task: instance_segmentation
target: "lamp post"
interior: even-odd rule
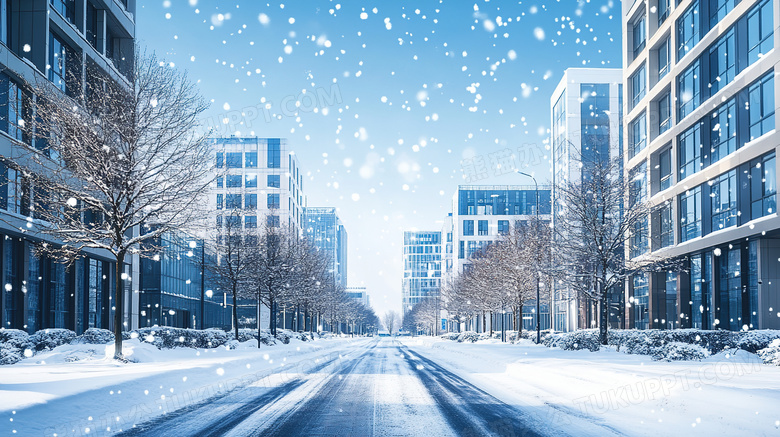
[[[537,340],[537,344],[540,344],[540,298],[539,271],[537,265],[536,290],[536,320]],[[536,207],[535,209],[536,221],[535,225],[538,238],[539,212],[539,197],[538,184],[536,180],[532,175],[516,170],[517,173],[531,178],[535,185]]]

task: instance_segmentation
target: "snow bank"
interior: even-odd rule
[[[767,347],[762,349],[757,352],[759,356],[765,364],[780,366],[780,339],[776,339]]]

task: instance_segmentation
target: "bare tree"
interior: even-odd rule
[[[677,262],[647,255],[648,243],[647,232],[651,209],[646,196],[647,187],[642,174],[625,177],[622,173],[622,158],[597,157],[593,160],[583,161],[583,177],[578,181],[562,182],[556,186],[561,216],[555,227],[555,262],[566,267],[568,274],[564,277],[567,284],[599,303],[599,322],[600,342],[607,345],[608,316],[608,299],[610,291],[621,284],[625,278],[639,272],[673,268],[679,270],[682,266]],[[626,256],[627,251],[638,256]]]
[[[398,312],[391,310],[386,312],[383,318],[383,322],[385,327],[388,331],[391,336],[398,320]]]
[[[242,215],[241,210],[233,210],[217,216],[217,227],[209,246],[212,250],[213,259],[203,260],[205,262],[204,269],[209,272],[210,280],[218,289],[231,295],[232,301],[232,321],[235,338],[239,340],[238,305],[238,298],[246,294],[248,289],[251,285],[251,279],[256,263],[258,234],[254,228],[244,228],[241,222]]]
[[[150,242],[167,232],[186,228],[200,217],[200,207],[209,183],[210,159],[203,137],[195,134],[199,116],[208,107],[187,77],[153,55],[144,53],[136,58],[129,78],[130,86],[119,86],[113,77],[93,65],[88,66],[88,83],[80,95],[66,96],[47,82],[35,86],[36,150],[29,150],[29,156],[13,163],[30,178],[36,194],[32,201],[36,229],[58,241],[56,245],[48,244],[44,249],[53,255],[71,260],[83,255],[83,249],[101,249],[109,252],[116,262],[114,308],[115,358],[122,359],[124,268],[126,255],[151,256],[157,249],[141,242]]]

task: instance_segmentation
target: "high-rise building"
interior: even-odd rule
[[[355,299],[366,307],[370,307],[370,298],[367,292],[366,287],[347,287],[345,290],[347,297],[351,299]]]
[[[561,207],[555,187],[567,183],[580,183],[587,174],[587,167],[602,159],[617,159],[622,151],[623,69],[589,68],[568,68],[551,96],[551,133],[553,186],[552,195],[552,216],[553,226],[561,217]],[[596,301],[575,294],[562,284],[556,284],[554,328],[559,331],[593,327],[598,318]],[[616,327],[620,326],[620,312],[614,309],[611,313],[611,323]],[[611,294],[618,303],[622,298],[622,290]],[[567,237],[558,235],[559,240]]]
[[[776,153],[780,140],[775,113],[778,101],[774,81],[780,59],[779,8],[777,0],[647,0],[622,3],[624,81],[627,94],[625,113],[625,175],[635,182],[628,202],[648,200],[654,207],[647,227],[634,229],[631,247],[625,250],[629,258],[646,256],[679,258],[688,266],[681,272],[673,271],[634,275],[626,283],[628,326],[635,329],[658,328],[751,329],[780,328],[780,282],[777,277],[777,261],[780,257],[780,218],[777,213],[777,188]]]
[[[25,177],[5,164],[22,158],[15,142],[24,142],[35,149],[39,140],[30,132],[37,129],[31,102],[40,97],[30,93],[31,86],[46,80],[66,95],[77,96],[83,94],[94,77],[89,72],[99,70],[112,77],[119,86],[131,86],[129,78],[134,60],[135,24],[135,0],[113,1],[91,0],[74,1],[58,0],[15,1],[1,0],[0,5],[2,24],[0,29],[0,131],[0,215],[0,271],[3,286],[0,290],[0,326],[32,332],[44,328],[68,328],[80,333],[91,327],[113,329],[112,299],[115,270],[109,253],[86,249],[83,257],[69,267],[48,256],[37,256],[35,249],[36,244],[51,243],[45,235],[21,232],[30,214],[31,197],[36,191]],[[131,312],[137,305],[137,296],[128,289],[124,291],[127,327],[137,326],[137,315]],[[73,76],[82,77],[82,81],[69,80]],[[131,276],[137,281],[137,272]]]
[[[220,230],[226,221],[239,217],[236,224],[246,229],[254,229],[266,225],[276,227],[283,225],[303,237],[303,212],[306,205],[306,199],[303,193],[303,176],[296,156],[289,148],[285,140],[277,138],[233,137],[209,139],[213,151],[217,175],[209,194],[209,209],[215,213],[215,229]],[[239,326],[255,327],[259,316],[261,326],[268,326],[270,310],[261,304],[258,308],[256,302],[245,299],[238,302]],[[287,310],[283,308],[279,326],[286,327],[286,323],[293,319],[287,317]]]
[[[441,256],[442,244],[442,233],[438,231],[405,231],[403,245],[404,269],[402,285],[402,308],[404,313],[412,309],[412,307],[427,298],[434,298],[439,296],[442,274]]]
[[[347,280],[347,259],[348,241],[347,232],[340,219],[335,207],[305,207],[304,212],[304,230],[307,236],[314,245],[329,256],[333,264],[333,276],[336,283],[346,288]]]

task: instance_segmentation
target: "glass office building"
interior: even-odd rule
[[[442,274],[442,233],[438,231],[405,231],[403,238],[403,253],[404,267],[402,285],[402,307],[404,313],[412,309],[415,305],[428,298],[435,298],[439,296]]]
[[[305,207],[304,212],[304,232],[314,245],[329,256],[333,264],[332,268],[334,281],[346,288],[347,283],[347,259],[348,239],[346,230],[337,214],[336,207]]]
[[[680,258],[687,268],[680,272],[670,271],[635,276],[626,282],[626,297],[631,305],[625,310],[630,327],[670,329],[686,327],[734,330],[780,328],[780,284],[777,279],[777,261],[780,257],[780,219],[777,214],[777,186],[776,155],[780,137],[776,130],[776,97],[774,81],[779,58],[777,50],[778,2],[770,0],[687,0],[671,3],[666,14],[657,14],[658,0],[623,3],[624,77],[627,91],[633,78],[640,74],[648,86],[642,94],[632,89],[634,105],[625,109],[626,126],[640,126],[646,133],[646,145],[626,154],[626,173],[643,175],[654,211],[649,218],[649,237],[643,250],[629,254],[633,257],[654,256]],[[645,27],[644,32],[634,32],[636,27]]]

